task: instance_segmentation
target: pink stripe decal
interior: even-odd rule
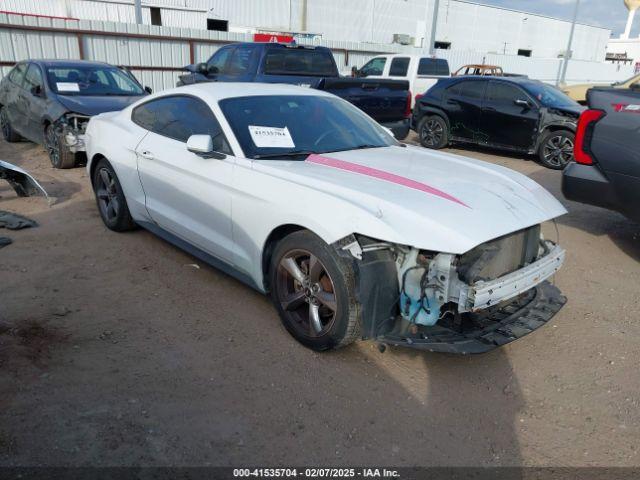
[[[364,175],[407,187],[440,197],[466,207],[471,208],[463,202],[456,198],[440,190],[425,184],[397,175],[370,167],[313,154],[306,159],[307,162],[326,166]]]

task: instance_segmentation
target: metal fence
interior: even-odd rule
[[[83,59],[104,61],[129,68],[145,84],[157,90],[174,87],[182,67],[188,64],[204,61],[223,44],[242,41],[252,41],[252,35],[194,29],[188,29],[96,21],[91,21],[6,13],[0,13],[0,73],[3,77],[16,61],[31,58]],[[506,72],[523,74],[548,82],[555,82],[560,69],[561,59],[549,59],[446,50],[439,50],[437,55],[448,59],[453,71],[464,64],[484,62],[501,65]],[[330,47],[342,72],[347,72],[351,66],[361,67],[371,56],[386,53],[420,54],[423,50],[408,46],[336,41],[316,41],[312,44]],[[594,62],[570,61],[566,83],[591,82],[611,82],[631,77],[634,67]]]

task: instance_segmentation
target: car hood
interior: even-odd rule
[[[586,108],[580,105],[574,105],[572,106],[552,107],[548,107],[548,110],[553,113],[556,113],[562,115],[568,115],[573,117],[578,118],[580,115]]]
[[[70,111],[89,116],[93,116],[101,113],[121,110],[140,99],[143,96],[94,96],[58,95],[59,101]]]
[[[347,214],[352,231],[382,240],[436,251],[461,254],[482,243],[565,214],[566,210],[549,192],[527,177],[506,168],[460,156],[410,146],[405,148],[395,146],[384,148],[359,150],[310,156],[306,161],[255,161],[254,168],[339,198],[346,203],[344,211],[328,212],[325,219],[328,224]],[[352,207],[359,213],[354,216]]]

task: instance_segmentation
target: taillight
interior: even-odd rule
[[[409,91],[407,97],[407,99],[405,111],[405,118],[407,118],[411,117],[412,113],[412,93],[413,92]]]
[[[597,110],[586,110],[581,115],[578,122],[574,148],[574,158],[577,163],[585,165],[594,165],[594,160],[591,154],[589,146],[592,133],[593,127],[605,114],[603,111]]]
[[[415,102],[418,103],[418,101],[425,95],[423,94],[416,94],[415,97]]]

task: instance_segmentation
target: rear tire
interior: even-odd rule
[[[556,170],[563,170],[574,158],[574,148],[575,134],[567,130],[557,130],[548,132],[544,135],[540,143],[538,152],[538,156],[541,162],[545,167]]]
[[[437,115],[430,115],[422,118],[419,123],[417,130],[420,140],[421,145],[426,148],[433,149],[441,149],[447,146],[449,142],[448,128],[445,120],[441,117]]]
[[[323,351],[343,347],[355,341],[360,335],[360,308],[355,295],[355,276],[352,264],[337,255],[330,246],[310,231],[303,230],[290,234],[277,244],[271,258],[269,273],[272,300],[287,331],[303,345],[317,351]]]
[[[3,138],[10,143],[14,143],[19,141],[23,138],[12,128],[8,116],[7,108],[3,106],[0,110],[0,127],[2,131]]]
[[[103,158],[97,164],[93,174],[92,183],[100,215],[105,225],[111,230],[118,232],[123,232],[135,229],[136,225],[131,216],[121,185],[113,168],[107,160]]]
[[[44,141],[46,150],[53,167],[59,169],[68,169],[76,166],[76,158],[75,153],[71,152],[64,143],[61,135],[55,131],[55,128],[51,123],[45,127],[45,137]]]

